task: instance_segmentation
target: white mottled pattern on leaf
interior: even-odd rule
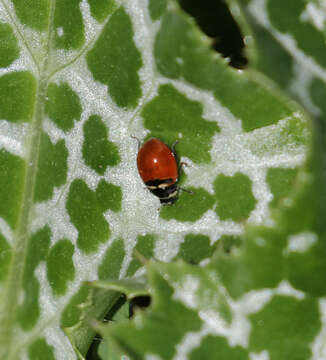
[[[108,94],[108,87],[94,80],[93,76],[87,65],[85,55],[94,45],[106,23],[99,24],[91,16],[88,2],[84,0],[80,3],[85,29],[86,42],[81,50],[68,50],[56,49],[50,43],[49,50],[44,44],[48,35],[21,25],[11,2],[3,0],[0,4],[0,21],[11,23],[19,42],[20,56],[8,68],[0,69],[0,76],[19,70],[28,70],[40,81],[68,84],[79,97],[82,109],[81,121],[75,121],[72,129],[67,132],[60,130],[48,116],[42,118],[41,127],[50,137],[52,145],[63,139],[68,150],[68,162],[67,183],[54,188],[52,197],[29,208],[29,231],[18,245],[26,248],[28,236],[48,224],[51,230],[51,247],[62,238],[68,238],[75,246],[73,260],[76,273],[74,281],[69,282],[67,292],[61,297],[54,296],[48,280],[44,260],[37,266],[34,273],[40,284],[39,304],[41,313],[37,322],[30,331],[19,331],[13,342],[16,346],[22,342],[28,345],[42,335],[55,350],[55,357],[61,360],[74,358],[74,353],[70,343],[60,327],[60,319],[64,309],[84,281],[97,279],[98,267],[106,251],[118,237],[123,239],[126,253],[120,272],[120,277],[125,277],[138,235],[153,234],[157,236],[154,253],[156,259],[169,262],[177,253],[185,235],[191,233],[208,235],[214,244],[223,234],[243,234],[244,224],[228,220],[220,220],[213,209],[209,210],[196,222],[166,221],[159,217],[159,201],[146,190],[138,175],[136,164],[137,145],[131,134],[143,139],[148,132],[143,126],[140,113],[146,103],[156,96],[160,85],[171,84],[189,99],[200,102],[203,106],[203,118],[218,124],[222,130],[213,137],[211,153],[212,161],[208,164],[198,165],[182,155],[181,160],[191,164],[185,171],[187,177],[186,186],[200,186],[213,194],[213,182],[218,174],[230,176],[240,172],[248,176],[252,182],[252,190],[257,203],[248,220],[250,224],[259,225],[269,218],[269,203],[273,197],[266,181],[266,173],[269,167],[293,168],[303,164],[306,149],[302,146],[294,147],[287,143],[283,148],[265,152],[253,148],[258,137],[271,137],[281,131],[288,119],[279,119],[278,124],[245,133],[240,120],[236,118],[214,98],[211,92],[200,90],[182,80],[170,80],[157,73],[153,51],[155,37],[160,25],[159,21],[152,23],[147,8],[147,1],[137,0],[120,1],[132,21],[136,47],[141,52],[143,64],[139,72],[142,94],[135,109],[121,109]],[[77,246],[78,231],[72,223],[66,207],[70,185],[76,179],[82,179],[93,192],[102,179],[121,187],[123,196],[121,212],[107,211],[103,214],[111,229],[111,238],[99,246],[97,251],[91,255],[83,253]],[[86,120],[93,114],[101,116],[109,131],[108,140],[118,146],[121,162],[116,166],[107,168],[103,177],[86,165],[82,155],[84,136],[83,127]],[[9,122],[5,119],[0,119],[0,148],[26,159],[30,151],[31,125]],[[12,245],[16,246],[18,240],[4,219],[0,219],[0,231]],[[234,318],[242,332],[237,335],[234,344],[242,344],[248,335],[242,333],[249,331],[243,319]],[[211,314],[203,313],[201,317],[205,324],[201,335],[220,332],[207,321]],[[229,329],[221,328],[221,333],[230,339],[236,326],[231,324]],[[313,64],[315,71],[326,77],[324,70]],[[42,70],[44,60],[49,60],[48,68]],[[60,36],[63,30],[59,28],[53,30]],[[19,296],[23,298],[25,290],[19,289]],[[293,114],[293,117],[301,118],[301,114]],[[179,348],[180,354],[186,351]],[[184,344],[188,341],[185,337]]]
[[[269,30],[271,33],[293,57],[297,61],[303,66],[308,69],[310,73],[321,79],[326,80],[326,73],[325,69],[320,66],[309,54],[305,53],[297,47],[296,42],[291,33],[283,34],[273,27],[268,18],[268,12],[266,8],[266,0],[252,0],[249,6],[249,10],[261,25]]]

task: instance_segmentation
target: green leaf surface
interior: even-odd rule
[[[220,313],[220,321],[226,325],[231,323],[232,314],[223,294],[220,290],[218,280],[213,272],[206,273],[205,269],[179,262],[171,265],[155,264],[149,264],[148,272],[152,293],[152,307],[144,313],[136,313],[133,324],[121,323],[113,327],[102,326],[101,332],[105,339],[109,339],[130,357],[136,359],[141,358],[143,354],[155,354],[164,359],[168,359],[187,354],[196,347],[196,343],[188,343],[182,334],[192,333],[195,340],[197,335],[205,333],[204,327],[207,315],[216,316],[215,311]],[[225,344],[221,344],[227,349],[220,349],[221,353],[229,351],[230,355],[239,353],[238,348],[234,351],[228,346],[224,339]],[[196,350],[192,356],[197,359]],[[244,356],[247,351],[243,350]]]
[[[56,31],[54,37],[54,41],[55,47],[65,49],[77,49],[81,47],[84,43],[85,39],[84,30],[84,24],[82,15],[80,5],[81,0],[72,0],[68,1],[62,0],[56,0],[54,13],[53,24]]]
[[[248,359],[248,355],[246,350],[240,346],[232,347],[228,344],[226,339],[219,336],[215,336],[209,335],[201,341],[200,347],[192,351],[189,357],[189,359],[193,360],[198,359],[204,359],[202,358],[208,359],[213,354],[222,360],[233,359],[244,360]]]
[[[34,111],[34,106],[36,87],[36,83],[35,79],[31,73],[27,71],[19,71],[15,72],[11,72],[0,77],[0,91],[2,95],[0,101],[0,118],[5,119],[9,122],[28,122],[30,121]]]
[[[116,343],[120,346],[124,344],[132,350],[126,353],[133,358],[140,358],[143,353],[156,354],[165,359],[171,358],[175,351],[174,347],[182,338],[185,331],[198,331],[201,325],[201,321],[195,311],[188,308],[178,300],[173,299],[173,290],[170,285],[158,272],[154,271],[151,275],[156,283],[154,308],[151,314],[148,315],[144,322],[142,314],[136,315],[135,321],[138,325],[130,327],[127,323],[115,327],[113,336]],[[169,326],[171,318],[175,319],[173,327]],[[103,328],[102,336],[105,336],[107,328]],[[163,316],[156,316],[159,312]],[[156,331],[159,327],[162,331]],[[160,345],[164,342],[164,346]]]
[[[47,265],[47,272],[48,280],[53,291],[57,295],[62,295],[66,292],[67,288],[68,282],[74,279],[75,269],[72,260],[72,256],[74,252],[74,247],[69,240],[65,239],[61,239],[52,247],[48,256]]]
[[[111,353],[107,357],[129,354],[130,358],[204,358],[213,352],[226,359],[248,359],[252,353],[265,352],[275,357],[274,341],[268,342],[268,332],[284,334],[289,329],[289,322],[270,323],[268,313],[282,295],[282,286],[288,289],[286,305],[292,320],[302,326],[295,314],[310,305],[304,324],[312,323],[306,340],[302,338],[303,328],[296,338],[280,344],[287,352],[301,341],[302,355],[307,354],[323,325],[319,321],[320,296],[325,296],[324,226],[320,210],[324,209],[314,189],[325,188],[324,175],[320,172],[323,153],[315,135],[311,136],[309,121],[303,109],[257,69],[236,70],[210,48],[210,40],[201,33],[194,20],[184,13],[174,0],[126,1],[0,0],[0,359],[75,359],[86,354],[95,332],[91,325],[111,311],[113,317],[122,291],[129,296],[152,294],[152,307],[144,314],[137,312],[134,321],[125,320],[102,330]],[[142,140],[157,137],[172,147],[175,142],[176,159],[187,164],[180,171],[180,189],[174,206],[161,206],[158,198],[147,190],[136,169],[137,145],[132,136]],[[287,24],[274,2],[265,0],[264,4],[276,31],[283,34],[290,30],[301,51],[307,51],[320,66],[324,66],[318,50],[322,33],[311,25],[302,27],[296,19]],[[311,94],[311,108],[322,118],[325,89],[323,77],[316,77],[307,85]],[[267,319],[266,331],[252,340],[257,327],[256,315]],[[258,308],[246,303],[246,296],[262,296],[269,291]],[[279,3],[290,20],[292,1],[287,5]],[[136,281],[147,272],[150,286]],[[270,59],[268,77],[275,73]],[[247,2],[243,11],[249,14],[251,1]],[[161,262],[144,266],[150,258]],[[93,281],[100,287],[90,287],[87,283]],[[305,39],[316,34],[314,43]],[[266,38],[274,35],[266,28]],[[304,7],[302,0],[296,14]]]
[[[92,116],[85,122],[84,127],[84,133],[83,156],[85,163],[91,168],[95,170],[98,174],[102,175],[105,173],[107,166],[113,166],[117,165],[120,161],[119,154],[116,145],[115,145],[107,140],[107,132],[105,124],[102,121],[100,117],[96,116]]]
[[[31,28],[41,31],[46,29],[48,25],[50,8],[50,0],[40,0],[32,2],[27,2],[23,0],[13,0],[12,2],[15,8],[15,14],[21,23]],[[3,3],[3,6],[6,7],[6,3]]]
[[[55,359],[54,354],[54,350],[52,346],[48,345],[44,339],[42,338],[36,340],[29,346],[28,351],[29,358],[32,360],[38,360],[45,359],[50,360]]]
[[[307,359],[311,357],[312,353],[309,343],[313,340],[317,332],[320,328],[320,323],[317,300],[310,298],[302,300],[294,299],[288,296],[275,296],[262,310],[250,316],[251,323],[253,328],[250,338],[250,345],[254,350],[258,352],[265,349],[269,351],[271,360],[293,358],[298,359]],[[308,320],[309,327],[306,326]]]
[[[216,248],[217,243],[210,245],[210,239],[208,236],[197,234],[189,234],[185,236],[184,241],[180,246],[179,253],[177,254],[177,258],[181,258],[188,263],[193,264],[199,264],[201,260],[209,259],[213,254]]]
[[[325,24],[323,4],[319,1],[239,1],[242,7],[235,1],[228,1],[239,23],[245,23],[242,12],[246,15],[257,41],[251,49],[255,51],[250,72],[255,66],[271,77],[293,97],[300,100],[313,117],[313,131],[312,143],[307,142],[297,130],[301,127],[298,121],[293,128],[292,119],[276,136],[272,135],[271,146],[268,139],[264,144],[256,143],[251,149],[260,152],[271,151],[275,154],[275,143],[281,145],[285,133],[289,142],[311,145],[305,168],[273,166],[267,170],[265,177],[272,199],[269,203],[272,221],[260,226],[249,226],[240,238],[224,235],[222,246],[218,248],[214,259],[202,268],[203,274],[214,274],[219,288],[231,309],[231,326],[221,322],[222,310],[213,311],[213,304],[208,304],[209,312],[198,311],[203,324],[199,332],[184,329],[185,337],[176,344],[174,354],[162,356],[166,359],[209,359],[215,357],[229,359],[321,359],[325,351],[323,336],[325,329],[325,287],[323,281],[325,277],[325,199],[325,145],[324,140],[325,108],[323,100],[325,93],[324,55],[325,49]],[[156,289],[160,287],[159,282],[151,276],[151,286],[153,290],[153,306],[130,325],[127,338],[121,335],[122,325],[105,329],[104,333],[131,356],[138,357],[137,346],[127,339],[134,337],[154,339],[156,335],[149,335],[146,330],[152,319],[162,313],[162,309],[156,307]],[[230,209],[228,214],[237,214],[237,205],[242,202],[242,193],[246,193],[244,205],[257,195],[241,184],[228,188],[228,183],[237,173],[228,174],[219,175],[220,181],[215,181],[215,192],[219,198],[215,210],[224,205],[222,212]],[[175,269],[170,276],[170,264],[161,269],[160,274],[174,289],[173,299],[182,299],[191,310],[198,303],[202,304],[210,297],[206,295],[212,287],[204,285],[206,296],[197,303],[197,279],[183,280],[181,289],[177,287],[178,277],[182,271]],[[185,60],[182,56],[184,50],[177,45],[168,47],[166,42],[165,60],[171,60],[170,53],[178,54],[184,61],[171,61],[169,65],[161,64],[161,72],[173,78],[186,77],[185,63],[195,56]],[[144,353],[154,355],[150,346],[145,346]],[[223,201],[223,197],[230,199],[234,197],[238,202]],[[184,277],[191,276],[192,270],[185,270]],[[172,320],[172,327],[177,325],[179,319]],[[157,326],[157,331],[162,331],[163,326]],[[246,206],[240,206],[241,211],[245,211]],[[160,354],[160,349],[154,352],[156,356]],[[197,76],[198,72],[193,72],[192,77]]]
[[[13,61],[17,59],[19,55],[19,49],[18,45],[17,40],[11,26],[9,24],[5,23],[0,23],[0,39],[2,51],[0,55],[0,67],[6,67],[13,63]]]
[[[95,80],[107,85],[111,96],[116,105],[120,107],[129,107],[134,108],[141,96],[141,91],[138,71],[142,64],[141,57],[139,51],[135,45],[132,38],[133,30],[130,18],[121,6],[112,16],[106,24],[103,29],[93,48],[87,53],[87,60],[88,66],[93,75]]]
[[[97,21],[102,22],[106,19],[109,14],[111,14],[116,7],[115,1],[113,0],[88,0],[88,2],[90,6],[92,16],[97,20]]]
[[[74,120],[80,120],[81,113],[82,109],[80,103],[79,97],[71,88],[68,83],[64,83],[57,85],[54,83],[50,83],[48,87],[47,93],[47,97],[46,101],[45,110],[50,119],[61,129],[64,131],[68,131],[72,129],[74,124]]]

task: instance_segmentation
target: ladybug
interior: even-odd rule
[[[140,176],[150,192],[157,196],[162,204],[172,204],[176,201],[178,193],[178,189],[177,185],[179,172],[177,160],[174,150],[174,145],[171,150],[164,142],[156,138],[151,138],[139,147],[137,158],[137,165]]]

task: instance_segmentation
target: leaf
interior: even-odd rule
[[[193,269],[184,264],[154,265],[149,272],[154,304],[145,314],[140,314],[132,323],[103,328],[102,333],[133,358],[138,359],[145,354],[150,358],[179,359],[208,359],[213,356],[222,359],[321,359],[325,351],[324,336],[325,328],[324,313],[325,281],[325,175],[324,108],[325,22],[323,4],[319,1],[273,1],[239,0],[240,5],[235,1],[229,1],[232,10],[241,25],[248,19],[258,43],[249,45],[253,59],[252,64],[270,76],[291,95],[302,102],[313,118],[313,134],[311,146],[305,166],[300,169],[278,166],[268,169],[266,176],[267,183],[274,197],[270,205],[272,222],[257,226],[247,226],[245,233],[240,236],[240,245],[234,237],[229,248],[218,248],[214,258],[201,268],[201,277],[193,278]],[[168,316],[182,304],[185,311],[195,310],[192,316],[198,316],[201,321],[200,329],[188,328],[186,321],[180,325],[182,315]],[[215,306],[223,303],[223,298],[230,310],[230,322],[221,322],[223,311]],[[184,334],[182,338],[171,331],[168,338],[160,343],[156,342],[157,334],[166,334],[175,327]],[[302,138],[290,124],[284,132],[300,143]],[[209,276],[215,279],[215,291],[212,284],[204,284],[203,279]],[[213,303],[208,301],[211,293],[224,295]],[[169,313],[162,308],[163,297],[170,304]],[[257,148],[270,148],[270,144],[257,144]],[[203,297],[198,300],[199,284],[202,289]],[[246,36],[253,36],[249,29],[244,27]],[[225,205],[236,212],[237,207],[232,207],[226,200]],[[209,304],[205,312],[201,307],[204,303]],[[247,17],[245,21],[242,10]],[[178,281],[182,275],[184,280]],[[166,323],[168,317],[172,321]]]
[[[292,68],[288,75],[288,85],[286,90],[299,100],[310,112],[314,119],[313,128],[313,144],[305,178],[301,182],[302,192],[298,194],[295,200],[280,220],[284,231],[283,235],[288,243],[282,245],[286,254],[286,270],[292,285],[315,296],[322,296],[326,293],[322,279],[325,273],[324,263],[325,249],[325,223],[322,219],[326,204],[325,199],[325,182],[324,167],[325,145],[323,139],[325,116],[324,105],[319,101],[325,92],[324,78],[322,74],[324,64],[324,40],[325,36],[323,22],[318,22],[312,14],[323,15],[322,4],[318,1],[306,2],[302,1],[296,2],[291,1],[281,6],[278,2],[265,1],[261,8],[268,13],[268,17],[262,17],[254,2],[250,2],[244,7],[258,40],[258,44],[263,51],[267,46],[284,59],[287,68]],[[257,66],[274,78],[280,85],[285,86],[277,73],[275,65],[264,61],[265,56],[262,50],[257,57]],[[282,173],[277,174],[279,178],[283,177],[286,182],[286,177],[293,177],[293,173]],[[270,173],[270,182],[275,182],[275,174]],[[288,16],[292,16],[292,21],[288,24],[284,20]],[[280,187],[276,182],[273,189],[279,192]],[[317,275],[312,280],[312,272]],[[282,17],[277,16],[282,11]],[[290,41],[295,40],[295,45]],[[297,192],[300,187],[296,186]]]
[[[293,191],[280,191],[279,181],[295,183],[306,173],[302,166],[310,144],[310,131],[304,112],[268,79],[255,70],[240,72],[229,67],[227,63],[211,50],[208,39],[199,31],[193,20],[182,12],[174,1],[125,2],[88,0],[27,2],[22,0],[0,0],[0,253],[0,359],[38,358],[43,354],[50,359],[76,358],[78,353],[85,355],[95,331],[91,327],[92,319],[103,319],[108,310],[113,309],[120,295],[112,290],[89,288],[84,281],[123,279],[131,282],[146,271],[134,253],[166,262],[180,257],[192,263],[206,262],[212,255],[220,238],[233,243],[244,231],[245,224],[259,225],[272,220],[271,213]],[[181,192],[175,207],[160,207],[159,200],[144,188],[136,168],[137,145],[131,135],[143,139],[154,135],[171,146],[178,138],[177,155],[190,165],[180,173],[180,182],[194,193]],[[199,331],[202,323],[197,311],[214,303],[214,311],[223,313],[225,322],[230,320],[228,303],[202,268],[175,263],[172,273],[180,268],[180,288],[189,271],[204,279],[203,289],[212,287],[207,305],[203,296],[198,309],[191,309],[172,298],[172,288],[158,275],[156,281],[173,305],[160,300],[159,306],[168,312],[161,329],[166,328],[174,316],[179,326],[166,336],[167,348],[154,349],[163,355],[172,356],[176,341],[182,340],[186,331]],[[249,284],[229,284],[220,268],[221,284],[237,293],[266,285],[253,274]],[[207,338],[208,347],[221,346],[227,353],[233,351],[223,339]],[[292,177],[273,177],[273,169],[293,171]],[[289,270],[289,282],[294,283],[302,281]],[[136,346],[142,358],[141,344],[150,342],[144,337]],[[312,294],[322,294],[321,288],[307,290]],[[304,278],[304,283],[296,286],[309,287],[309,278]],[[276,244],[276,264],[281,256]],[[201,243],[201,251],[197,253],[196,241]],[[320,248],[313,248],[315,257]],[[231,264],[220,262],[227,269]],[[244,354],[243,348],[234,351]],[[247,257],[241,249],[240,257]],[[242,274],[250,273],[246,267]]]
[[[231,273],[229,279],[221,278],[224,274],[220,256],[203,267],[191,266],[181,262],[172,264],[150,264],[148,271],[153,305],[144,313],[137,313],[132,323],[122,322],[113,326],[101,326],[100,331],[105,340],[110,342],[109,349],[116,349],[134,359],[141,359],[144,355],[169,359],[183,357],[189,359],[209,359],[213,354],[220,359],[249,359],[253,356],[268,356],[272,359],[286,359],[290,356],[296,359],[309,359],[313,355],[311,346],[321,335],[321,322],[318,298],[297,290],[281,278],[273,284],[269,282],[272,271],[282,275],[276,267],[264,262],[268,257],[268,250],[260,263],[247,263],[246,252],[240,259],[231,257],[223,262],[239,264],[243,273]],[[255,282],[249,282],[253,290],[258,285],[257,291],[246,289],[245,293],[232,299],[234,295],[229,283],[239,286],[248,283],[247,274],[252,275],[257,268],[261,269],[261,264],[265,264],[265,269],[254,278]],[[110,359],[104,355],[103,359]],[[257,251],[256,256],[260,255]]]
[[[141,278],[134,278],[136,279],[113,280],[94,281],[89,283],[89,285],[98,288],[106,289],[111,290],[115,290],[123,293],[127,296],[128,300],[138,296],[143,296],[148,295],[148,291],[146,288],[146,284],[145,279]]]
[[[104,338],[113,341],[113,345],[121,349],[133,359],[140,359],[145,354],[159,357],[163,359],[169,359],[175,356],[189,355],[183,352],[188,348],[194,348],[198,345],[197,336],[201,339],[205,336],[205,321],[209,321],[208,317],[216,316],[210,322],[219,321],[221,326],[230,325],[231,313],[224,296],[219,287],[219,281],[213,272],[207,273],[205,269],[180,263],[172,264],[149,264],[148,273],[152,290],[152,305],[148,312],[136,314],[132,324],[120,323],[113,327],[103,326],[100,330]],[[238,355],[240,359],[247,359],[245,350],[241,347],[231,348],[221,337],[216,340],[221,342],[215,353],[222,359],[234,358]],[[189,343],[191,337],[196,341]],[[216,313],[220,312],[220,318]]]

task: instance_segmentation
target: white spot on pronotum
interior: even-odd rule
[[[158,186],[159,187],[157,188],[164,189],[170,186],[172,184],[168,183],[161,183],[163,184],[159,184]]]
[[[287,251],[290,252],[304,252],[306,251],[313,245],[317,242],[318,238],[316,234],[309,232],[304,232],[295,235],[289,236],[288,240],[288,244]]]
[[[62,37],[64,33],[64,31],[62,27],[58,27],[57,29],[56,27],[57,35],[60,37]]]

